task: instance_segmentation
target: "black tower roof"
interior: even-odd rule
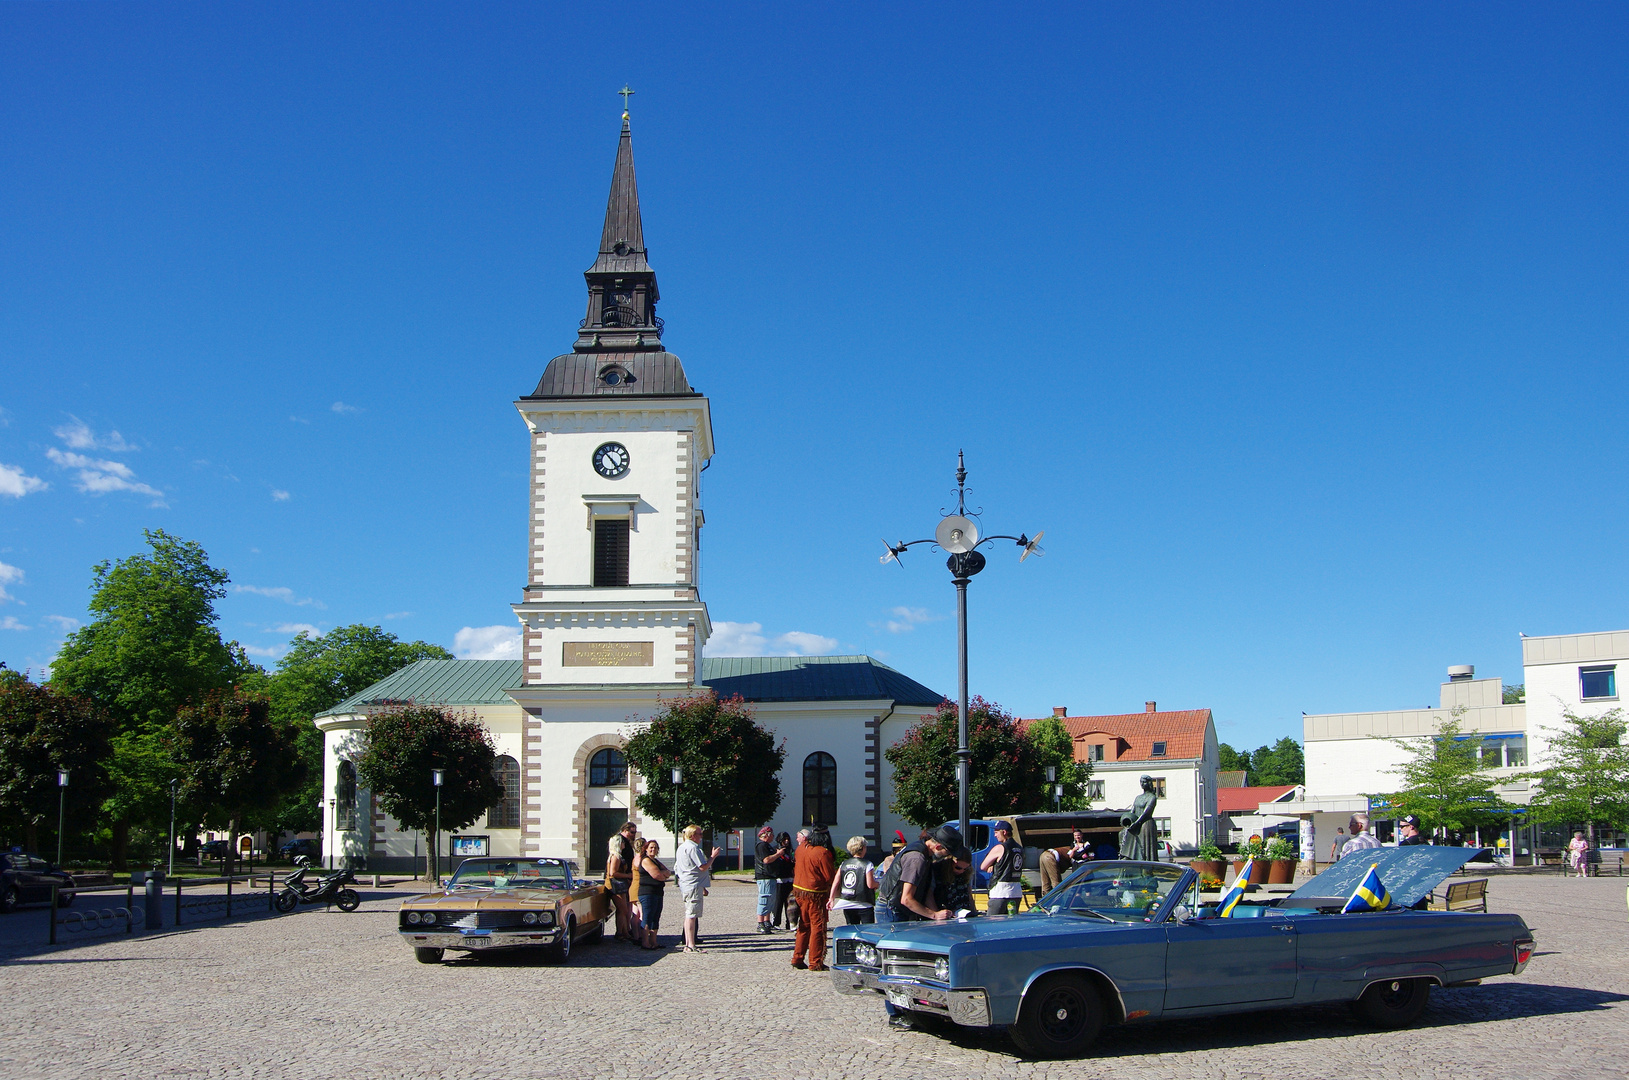
[[[588,287],[588,307],[572,352],[551,360],[531,398],[694,395],[677,356],[665,351],[661,339],[663,321],[655,315],[659,292],[644,241],[628,114],[624,113],[598,256],[585,275]]]

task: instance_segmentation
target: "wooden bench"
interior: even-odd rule
[[[1624,854],[1620,852],[1607,853],[1591,851],[1586,862],[1586,873],[1592,876],[1601,876],[1609,870],[1614,870],[1619,877],[1623,877],[1624,861]]]
[[[1534,856],[1538,865],[1544,868],[1554,867],[1564,873],[1569,869],[1564,853],[1557,851],[1537,851]]]
[[[1474,910],[1487,912],[1486,893],[1489,878],[1480,878],[1454,882],[1449,884],[1443,897],[1439,899],[1433,894],[1430,906],[1430,910],[1449,911],[1463,911]]]

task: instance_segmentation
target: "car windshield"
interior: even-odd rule
[[[569,885],[569,877],[565,866],[558,862],[550,861],[507,859],[481,859],[464,861],[449,882],[449,888],[468,887],[501,888],[510,887],[564,889]]]
[[[1038,907],[1048,914],[1079,914],[1110,919],[1119,922],[1140,922],[1152,917],[1185,874],[1185,868],[1178,865],[1155,865],[1136,863],[1105,863],[1100,865],[1088,864],[1083,871],[1072,876],[1042,899]]]

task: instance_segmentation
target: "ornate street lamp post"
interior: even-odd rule
[[[1039,556],[1045,553],[1037,544],[1044,533],[1039,531],[1033,540],[1023,533],[1016,537],[996,535],[981,538],[978,526],[971,518],[980,516],[981,511],[968,512],[965,505],[965,480],[967,475],[962,452],[958,450],[957,483],[957,508],[955,513],[944,513],[933,538],[894,543],[883,542],[888,551],[879,560],[885,564],[891,561],[902,564],[900,557],[909,547],[919,544],[933,544],[950,553],[947,562],[957,594],[958,674],[958,734],[957,769],[959,826],[964,838],[968,835],[970,751],[967,724],[968,683],[967,662],[967,587],[972,577],[985,567],[986,559],[976,548],[995,540],[1010,540],[1021,548],[1020,563],[1032,554]]]
[[[171,798],[171,806],[169,839],[168,876],[173,878],[174,872],[176,802],[178,781],[173,778],[169,786]]]
[[[435,788],[435,828],[433,836],[432,853],[432,881],[439,883],[439,837],[441,822],[441,793],[443,784],[444,770],[437,769],[432,771],[433,784]]]
[[[69,779],[69,769],[59,768],[57,778],[57,784],[59,788],[59,818],[58,845],[56,865],[62,867],[64,854],[65,800]]]

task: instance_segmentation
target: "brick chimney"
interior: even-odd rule
[[[1157,703],[1154,701],[1145,701],[1145,713],[1155,713],[1157,710]]]
[[[1061,719],[1067,717],[1067,708],[1062,706],[1053,708],[1053,717]]]

